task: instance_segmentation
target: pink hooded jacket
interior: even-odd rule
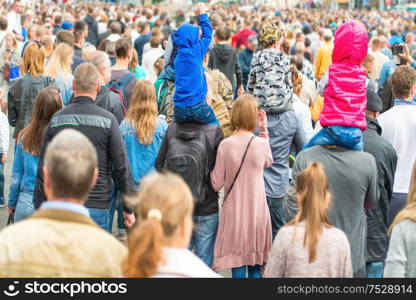
[[[320,123],[322,126],[339,125],[357,127],[363,130],[367,129],[365,113],[367,100],[366,95],[367,90],[366,81],[367,76],[363,67],[361,64],[366,56],[368,49],[368,37],[366,27],[361,23],[357,21],[349,21],[341,26],[335,34],[334,47],[332,58],[332,64],[329,68],[329,75],[328,84],[324,93],[324,106],[320,118]]]

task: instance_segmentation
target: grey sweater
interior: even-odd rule
[[[293,170],[293,179],[291,183],[287,197],[284,199],[283,208],[285,216],[287,222],[293,218],[298,209],[295,190],[298,174],[307,167],[308,163],[314,161],[321,162],[324,166],[325,171],[328,177],[332,198],[328,213],[330,223],[344,232],[348,238],[351,248],[352,265],[354,273],[354,277],[366,277],[365,263],[366,241],[367,236],[366,229],[366,218],[364,208],[370,209],[376,207],[378,202],[377,169],[374,157],[368,153],[349,150],[342,148],[329,148],[321,146],[316,146],[311,148],[304,150],[296,157],[296,161]]]
[[[315,278],[343,278],[352,277],[351,253],[348,239],[342,231],[336,228],[324,228],[317,245],[317,253],[315,263],[309,263],[309,248],[304,246],[305,222],[300,222],[297,227],[293,226],[285,226],[281,228],[272,247],[266,267],[265,272],[265,277],[306,278],[306,277]]]
[[[416,278],[416,238],[415,234],[416,230],[416,222],[409,220],[403,220],[393,228],[384,272],[384,277]]]

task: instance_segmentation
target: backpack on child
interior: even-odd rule
[[[135,76],[136,75],[130,72],[129,73],[125,75],[119,80],[111,80],[107,85],[108,89],[112,91],[116,94],[117,94],[123,107],[124,115],[126,112],[128,107],[127,98],[126,87]]]
[[[201,130],[192,130],[186,131],[178,125],[178,129],[174,136],[169,141],[168,150],[165,161],[164,168],[181,176],[188,185],[194,197],[196,204],[200,203],[205,198],[207,183],[207,179],[209,176],[207,147],[205,133]]]

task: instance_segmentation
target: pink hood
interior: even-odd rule
[[[324,105],[323,110],[320,116],[320,122],[322,126],[337,125],[341,125],[361,128],[363,130],[367,129],[365,114],[367,98],[366,97],[367,88],[366,83],[366,74],[361,64],[367,54],[368,48],[368,37],[366,29],[364,25],[357,21],[351,21],[342,25],[335,34],[334,47],[332,58],[332,64],[329,68],[329,75],[328,84],[324,93]]]

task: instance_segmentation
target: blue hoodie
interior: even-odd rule
[[[202,29],[202,35],[199,40],[199,27],[189,24],[182,25],[174,34],[174,42],[178,48],[178,53],[174,62],[174,66],[176,77],[175,84],[176,90],[173,99],[176,106],[192,106],[206,100],[205,99],[207,92],[207,85],[202,64],[212,39],[212,28],[206,13],[200,16],[200,25]]]

